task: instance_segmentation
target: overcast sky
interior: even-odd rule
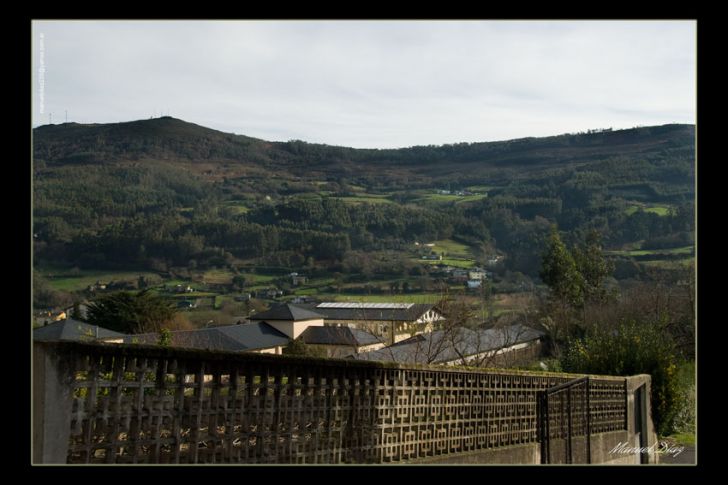
[[[66,120],[81,123],[103,123],[147,119],[161,113],[212,128],[274,141],[298,139],[314,143],[375,148],[501,140],[530,136],[545,136],[597,128],[696,122],[696,21],[523,21],[268,21],[172,22],[46,21],[33,23],[33,126]]]

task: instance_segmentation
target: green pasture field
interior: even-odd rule
[[[660,216],[666,216],[669,214],[670,206],[660,205],[649,206],[631,205],[625,211],[626,215],[631,215],[638,211],[640,207],[646,212],[656,214]]]
[[[665,249],[634,250],[630,251],[605,251],[605,255],[628,256],[628,257],[635,256],[660,255],[681,255],[679,254],[689,255],[692,253],[694,246],[685,246],[685,247]]]
[[[103,284],[107,284],[111,281],[136,281],[140,275],[146,278],[155,277],[159,277],[155,273],[144,271],[135,272],[127,271],[89,270],[79,270],[78,274],[70,274],[70,270],[65,270],[61,273],[42,270],[41,272],[48,280],[50,286],[55,290],[69,292],[85,290],[89,285],[93,285],[98,281]]]
[[[389,199],[387,195],[370,194],[366,193],[362,193],[356,196],[340,197],[334,197],[334,198],[342,201],[347,204],[361,204],[365,203],[374,204],[392,204],[396,203]]]

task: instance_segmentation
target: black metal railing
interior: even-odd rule
[[[541,444],[541,463],[591,463],[591,432],[590,377],[582,377],[560,384],[539,392],[539,433]]]

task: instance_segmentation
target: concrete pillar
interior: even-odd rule
[[[643,422],[647,432],[645,433],[643,446],[653,451],[645,454],[648,463],[652,464],[659,463],[659,454],[655,452],[659,449],[659,445],[651,414],[651,376],[646,374],[627,377],[627,411],[628,433],[631,441],[630,445],[636,448],[640,448],[639,431],[635,429],[635,422],[639,421]],[[643,386],[644,396],[644,410],[638,410],[636,404],[636,391]],[[641,411],[642,415],[640,420],[636,419],[635,413]],[[640,464],[640,456],[635,456],[635,462]]]
[[[58,355],[53,346],[35,341],[33,347],[33,372],[32,395],[33,405],[32,436],[33,464],[53,464],[66,463],[71,424],[71,419],[73,400],[73,390],[71,384],[73,379],[68,362]]]

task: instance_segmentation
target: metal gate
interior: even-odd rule
[[[541,445],[541,463],[591,463],[590,435],[591,427],[589,398],[590,386],[589,377],[583,377],[561,384],[539,392],[538,412],[539,434]]]

